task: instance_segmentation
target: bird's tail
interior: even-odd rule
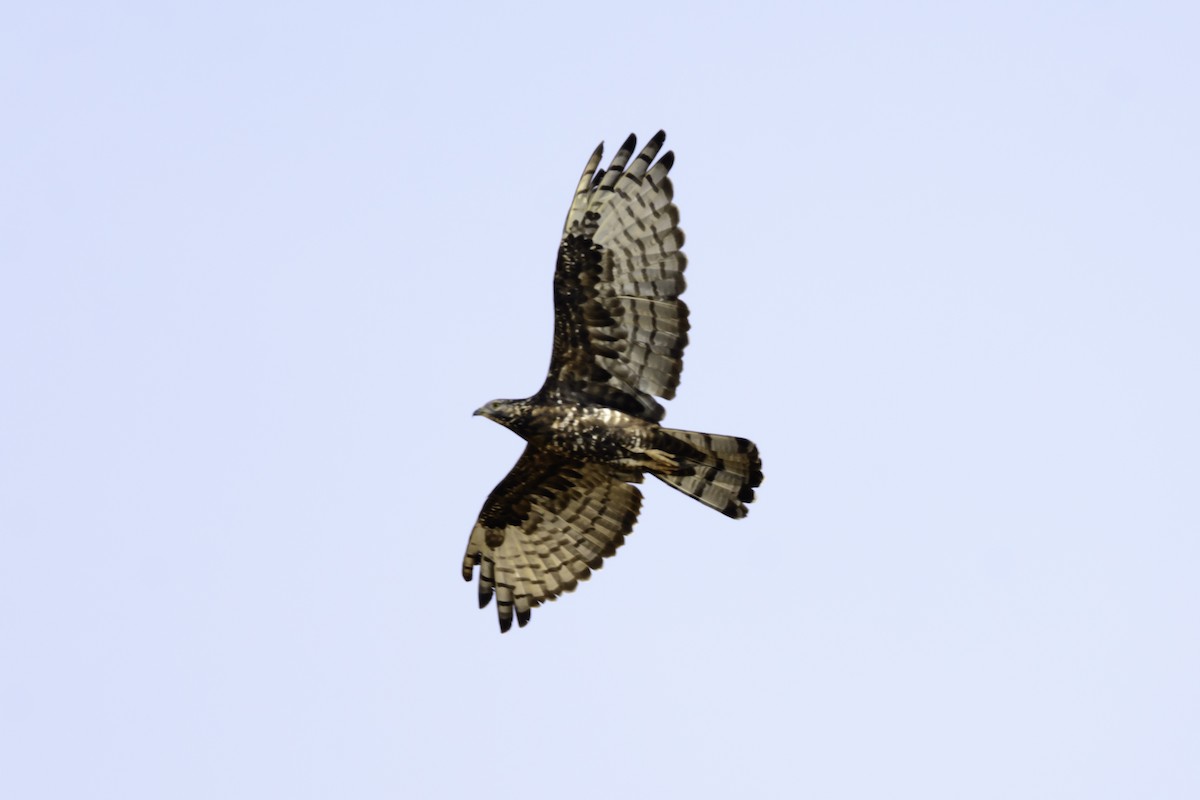
[[[661,428],[661,439],[657,443],[658,449],[670,455],[671,466],[664,465],[662,469],[654,469],[651,473],[669,485],[732,518],[741,518],[747,514],[746,504],[754,501],[754,488],[759,486],[763,479],[762,466],[757,446],[747,439],[737,437]]]

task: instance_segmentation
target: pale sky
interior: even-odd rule
[[[381,3],[26,3],[0,14],[0,791],[0,797],[152,799],[774,797],[948,800],[1200,798],[1200,12],[1193,3],[960,3],[692,4],[416,5]],[[576,179],[593,147],[665,128],[687,252],[692,335],[668,425],[755,438],[767,476],[747,519],[734,522],[652,480],[630,540],[590,581],[503,637],[458,570],[480,504],[523,449],[517,436],[470,413],[485,400],[534,393],[549,360],[554,251]]]

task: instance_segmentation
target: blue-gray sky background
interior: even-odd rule
[[[231,3],[12,3],[0,16],[0,722],[0,795],[15,798],[358,798],[435,797],[1192,798],[1200,795],[1200,51],[1194,3],[1067,3],[577,4]],[[554,250],[574,183],[593,146],[662,128],[678,158],[672,175],[687,240],[693,333],[670,425],[753,437],[762,447],[767,478],[747,520],[735,523],[654,482],[629,543],[588,583],[505,637],[457,573],[477,509],[523,447],[513,434],[469,414],[486,399],[533,393],[549,359]]]

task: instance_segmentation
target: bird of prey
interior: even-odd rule
[[[595,149],[581,176],[565,222],[553,282],[555,324],[550,368],[541,390],[525,400],[493,400],[475,411],[520,435],[528,444],[514,467],[486,499],[469,539],[461,571],[468,582],[479,566],[478,596],[481,609],[495,596],[501,631],[528,624],[532,608],[572,590],[620,546],[639,514],[642,496],[636,485],[647,473],[731,518],[742,518],[763,478],[758,448],[748,439],[661,427],[664,409],[653,397],[672,399],[679,383],[688,329],[688,308],[679,298],[685,287],[683,236],[668,174],[675,159],[670,150],[656,160],[666,136],[660,130],[631,162],[637,139],[630,134],[607,169],[599,169],[604,143]]]

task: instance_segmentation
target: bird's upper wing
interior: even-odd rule
[[[662,407],[651,395],[672,399],[680,378],[683,351],[687,342],[688,308],[678,297],[684,290],[685,255],[680,250],[684,240],[668,174],[675,158],[670,150],[654,163],[666,135],[660,130],[630,164],[636,140],[631,134],[606,170],[598,171],[603,145],[595,150],[581,177],[565,223],[554,280],[555,331],[551,365],[539,398],[599,403],[657,422],[664,415]]]
[[[625,481],[640,480],[640,476],[622,475],[607,465],[570,461],[529,445],[508,475],[496,487],[486,501],[470,537],[461,572],[468,582],[479,565],[479,603],[484,608],[495,593],[501,631],[509,630],[515,613],[521,627],[528,622],[531,608],[572,590],[618,548],[635,523],[642,499],[639,489]]]

